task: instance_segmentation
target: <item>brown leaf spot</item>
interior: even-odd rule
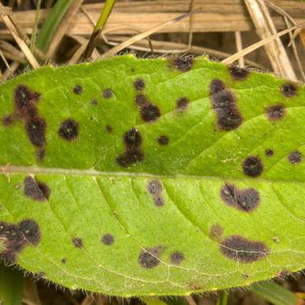
[[[78,85],[75,85],[73,88],[73,92],[78,95],[82,94],[83,90],[82,86]]]
[[[62,138],[68,141],[71,141],[77,138],[79,133],[79,126],[77,122],[71,118],[69,118],[62,122],[58,130],[58,135]]]
[[[297,85],[291,83],[287,83],[285,84],[281,87],[281,91],[284,96],[288,98],[291,98],[297,95],[298,88]]]
[[[303,156],[302,155],[298,150],[295,150],[289,154],[288,158],[289,162],[295,165],[299,164],[302,160]]]
[[[261,175],[263,171],[263,164],[261,160],[258,156],[249,156],[243,161],[242,166],[242,167],[244,174],[250,177],[257,177]]]
[[[102,243],[105,245],[112,245],[114,242],[114,238],[112,234],[108,233],[107,233],[103,235],[102,238]]]
[[[217,115],[218,126],[221,130],[228,131],[236,129],[241,125],[242,121],[242,117],[237,106],[235,97],[232,92],[225,88],[224,83],[220,80],[215,79],[211,82],[210,87],[210,98],[212,103],[212,107]]]
[[[251,212],[255,209],[256,209],[259,204],[260,200],[259,192],[252,188],[248,188],[241,190],[240,190],[233,185],[231,184],[225,184],[221,189],[220,193],[223,201],[230,206],[231,206],[239,210],[246,212]]]
[[[244,68],[232,65],[228,68],[229,70],[229,72],[233,80],[246,80],[248,76],[250,71]]]
[[[141,251],[141,252],[139,256],[138,261],[141,266],[146,269],[150,269],[154,268],[158,266],[160,262],[159,255],[160,255],[162,251],[162,247],[153,247],[155,248],[151,248]]]
[[[268,247],[264,243],[257,241],[252,241],[238,235],[232,235],[224,240],[221,245],[220,249],[223,254],[227,257],[233,260],[244,263],[251,263],[262,259],[266,257],[269,253]]]
[[[161,135],[163,136],[158,137],[158,143],[163,146],[168,145],[169,141],[169,137],[165,135]]]
[[[266,114],[269,120],[276,121],[280,120],[284,117],[285,113],[285,108],[283,104],[279,103],[279,104],[274,105],[267,108],[266,110]]]
[[[28,197],[36,201],[45,201],[49,199],[51,192],[50,188],[44,183],[42,182],[36,181],[33,177],[29,176],[24,179],[24,194]]]
[[[76,247],[78,248],[82,248],[83,247],[83,243],[82,239],[78,237],[74,237],[72,240],[72,244]]]
[[[183,253],[178,251],[174,251],[176,252],[171,253],[170,258],[171,263],[175,265],[179,265],[184,259],[185,258]]]
[[[112,97],[113,95],[113,91],[109,88],[104,90],[102,96],[103,94],[103,97],[107,99]]]
[[[174,67],[178,70],[183,71],[181,72],[186,72],[191,70],[193,65],[193,58],[189,56],[187,57],[178,57],[173,59],[172,63]]]

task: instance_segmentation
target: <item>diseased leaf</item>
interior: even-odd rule
[[[3,122],[0,128],[1,166],[0,187],[0,232],[1,258],[8,263],[15,263],[39,276],[72,289],[83,289],[113,295],[127,296],[142,295],[186,295],[191,293],[247,285],[253,282],[283,275],[305,267],[305,244],[304,235],[305,219],[304,198],[305,166],[303,160],[305,152],[305,90],[303,86],[277,78],[272,75],[253,72],[208,61],[204,58],[186,58],[137,60],[129,55],[89,64],[56,68],[46,67],[18,77],[0,86],[0,114]]]

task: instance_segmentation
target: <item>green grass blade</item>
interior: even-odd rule
[[[0,303],[3,305],[22,305],[23,283],[23,275],[21,271],[7,267],[1,264],[0,265]],[[2,300],[3,304],[1,302]]]
[[[217,301],[217,305],[227,305],[228,302],[229,292],[225,291],[221,291]]]
[[[53,37],[56,32],[56,30],[62,20],[63,17],[70,6],[72,3],[73,5],[73,0],[58,0],[48,15],[41,29],[37,38],[36,43],[37,47],[43,52],[47,51],[53,39]]]
[[[297,303],[297,299],[296,295],[287,289],[272,281],[268,282],[260,283],[256,283],[251,286],[251,290],[262,297],[269,302],[275,305],[296,305]]]

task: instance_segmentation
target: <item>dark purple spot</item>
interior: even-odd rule
[[[189,100],[185,97],[181,97],[183,98],[179,98],[176,102],[176,104],[177,110],[182,111],[186,110],[188,106],[189,102]]]
[[[187,57],[178,57],[173,60],[173,66],[177,69],[183,72],[185,72],[190,71],[193,65],[193,58],[189,56]]]
[[[33,145],[40,147],[43,147],[45,144],[45,139],[46,125],[45,120],[39,117],[33,117],[26,121],[25,126],[28,136]]]
[[[114,238],[112,234],[108,233],[106,235],[105,233],[102,237],[102,243],[105,245],[112,245],[114,242]]]
[[[17,254],[22,251],[27,245],[36,246],[40,243],[40,230],[38,224],[34,220],[28,219],[22,221],[18,224],[0,222],[0,236],[1,246],[0,259],[9,264],[15,263],[17,259]]]
[[[28,219],[21,222],[20,221],[19,227],[21,231],[26,239],[31,245],[36,246],[39,244],[41,237],[41,235],[40,230],[38,225],[34,220]]]
[[[164,205],[164,200],[162,196],[163,187],[159,180],[153,180],[149,182],[147,188],[148,192],[152,195],[155,205],[159,207]]]
[[[265,153],[267,157],[272,157],[274,155],[274,151],[271,149],[266,149]]]
[[[288,158],[289,162],[295,165],[300,163],[301,162],[303,157],[301,153],[297,150],[295,150],[289,154]]]
[[[42,182],[36,181],[33,177],[29,176],[24,179],[24,194],[28,197],[36,201],[45,201],[49,199],[51,192],[50,188],[44,183]]]
[[[83,243],[82,239],[78,237],[74,237],[72,240],[72,244],[76,247],[78,248],[82,248],[83,247]]]
[[[256,156],[249,156],[243,161],[242,166],[242,167],[244,174],[250,177],[257,177],[261,175],[263,171],[263,166],[262,162],[260,158]]]
[[[108,133],[112,133],[113,129],[114,128],[110,125],[106,125],[105,128]]]
[[[79,85],[75,85],[73,89],[73,92],[78,95],[82,94],[83,90],[83,88]]]
[[[222,237],[224,229],[219,225],[215,224],[217,225],[213,225],[210,230],[210,237],[215,240],[219,241]]]
[[[79,133],[79,128],[78,123],[74,120],[70,118],[61,123],[61,125],[58,131],[59,136],[68,141],[71,141],[77,138]]]
[[[283,118],[285,114],[285,108],[283,104],[276,104],[278,105],[271,106],[266,109],[266,112],[268,119],[275,121],[279,120]]]
[[[151,122],[156,120],[161,116],[159,108],[155,105],[150,103],[151,104],[144,105],[141,109],[141,115],[142,119],[146,122]]]
[[[230,184],[225,184],[221,189],[220,193],[223,201],[230,206],[245,212],[252,212],[258,205],[260,201],[260,197],[258,191],[252,188],[248,188],[241,190],[237,189],[234,185]]]
[[[15,92],[14,98],[16,107],[16,112],[20,114],[20,115],[24,117],[30,115],[30,111],[31,113],[35,108],[40,96],[40,94],[36,92],[30,90],[26,85],[22,84],[21,84],[16,87]]]
[[[150,269],[155,268],[160,262],[159,255],[161,254],[162,250],[162,248],[160,247],[156,247],[154,248],[150,248],[141,252],[138,259],[139,263],[143,268]]]
[[[119,166],[124,167],[128,167],[132,165],[143,161],[144,159],[144,155],[141,150],[142,138],[140,133],[136,128],[132,128],[125,133],[123,138],[125,146],[126,151],[122,154],[116,158],[116,160]]]
[[[107,90],[106,88],[103,92],[103,97],[107,99],[112,97],[113,96],[113,92],[109,87]]]
[[[232,66],[229,67],[229,72],[232,78],[232,79],[237,80],[245,80],[247,78],[250,71],[244,68],[232,65]]]
[[[171,263],[175,265],[179,265],[184,259],[185,258],[183,253],[178,251],[171,253],[170,258]]]
[[[132,128],[126,132],[124,136],[124,142],[128,150],[134,150],[138,148],[142,143],[142,138],[140,133],[136,128]]]
[[[135,150],[133,151],[128,151],[116,158],[116,160],[119,166],[124,167],[128,167],[137,163],[139,163],[143,161],[144,159],[144,155],[141,151]]]
[[[169,137],[165,135],[163,135],[158,138],[158,142],[159,144],[164,146],[167,145],[168,145],[169,141]]]
[[[225,239],[222,243],[220,248],[222,253],[227,257],[236,261],[244,263],[251,263],[259,260],[265,258],[270,253],[267,247],[264,243],[256,241],[252,241],[245,238],[237,235],[233,235]]]
[[[138,106],[142,107],[147,104],[148,104],[148,100],[144,94],[138,94],[135,98],[135,102]]]
[[[281,91],[282,93],[285,97],[289,98],[293,97],[297,95],[297,91],[298,89],[297,85],[291,83],[287,83],[285,84],[281,87]]]
[[[145,88],[145,83],[143,79],[138,78],[134,83],[134,86],[136,90],[141,91]]]
[[[218,125],[221,130],[229,131],[237,128],[241,125],[242,121],[242,117],[238,109],[234,95],[227,89],[225,89],[225,84],[221,81],[216,79],[211,82],[210,89],[210,97],[212,104],[212,108],[217,112]]]

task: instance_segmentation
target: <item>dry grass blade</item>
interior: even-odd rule
[[[297,29],[304,28],[305,26],[305,22],[304,22],[300,24],[289,28],[279,32],[264,39],[246,48],[241,51],[236,53],[229,57],[223,60],[222,63],[226,64],[230,64],[236,61],[242,56],[244,56],[250,53],[273,40]]]
[[[128,47],[134,43],[145,38],[150,35],[157,32],[161,29],[167,27],[167,26],[180,21],[181,20],[190,16],[190,15],[195,13],[194,11],[192,12],[186,13],[182,15],[158,25],[147,30],[142,33],[141,33],[130,38],[113,48],[101,55],[100,58],[104,58],[112,56],[119,52]]]
[[[237,31],[233,34],[235,34],[235,39],[237,52],[240,52],[242,49],[242,41],[241,32]],[[244,57],[240,57],[238,61],[240,67],[244,67],[245,64]]]
[[[276,74],[285,78],[295,81],[297,80],[296,76],[281,41],[278,36],[275,39],[264,45],[266,52],[275,73]],[[257,33],[261,39],[268,37],[276,33],[276,29],[265,2],[262,0],[245,0],[248,10],[251,16],[257,31]]]
[[[30,49],[26,43],[23,39],[17,26],[9,14],[10,11],[1,4],[0,5],[0,14],[2,18],[3,21],[13,37],[20,48],[24,54],[31,66],[35,69],[40,67],[40,66]]]

